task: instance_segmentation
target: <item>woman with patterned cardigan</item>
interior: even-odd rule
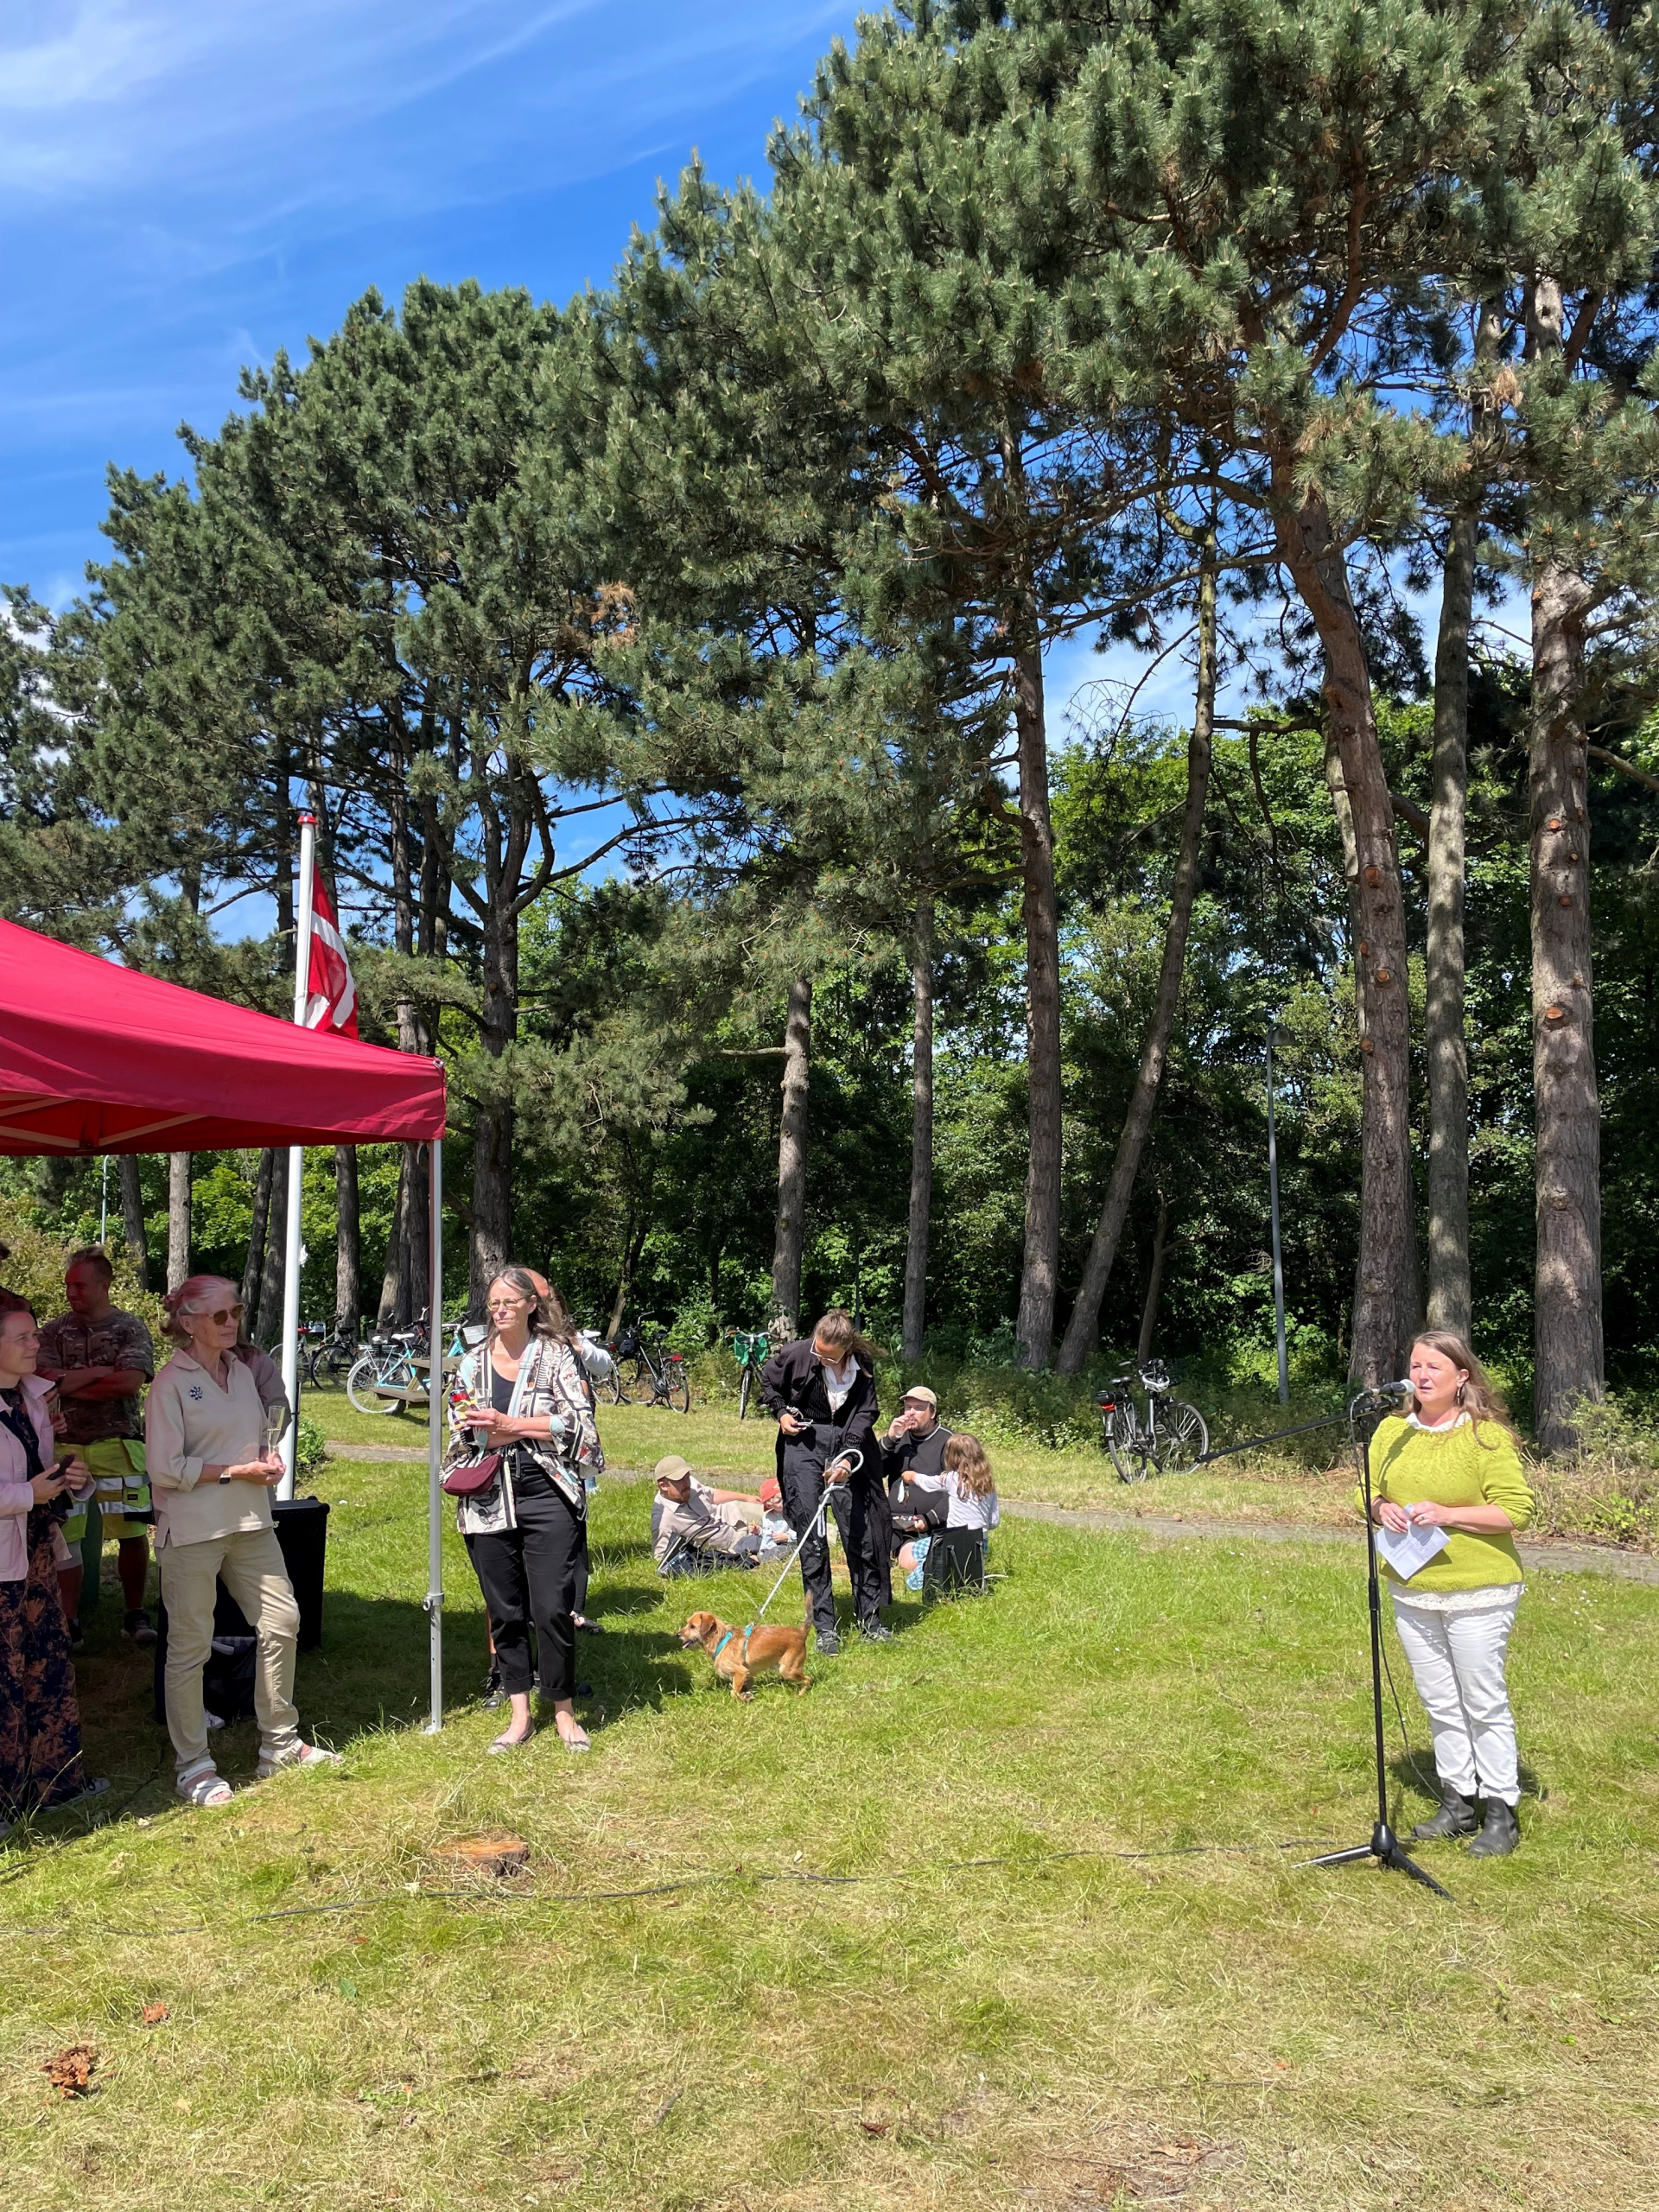
[[[509,1265],[489,1286],[490,1334],[463,1361],[454,1388],[454,1458],[474,1449],[501,1453],[500,1468],[486,1488],[459,1500],[459,1524],[485,1598],[496,1662],[510,1706],[509,1725],[488,1748],[498,1753],[517,1749],[531,1737],[530,1631],[536,1630],[541,1694],[551,1702],[558,1733],[567,1751],[586,1752],[590,1740],[574,1714],[575,1608],[587,1558],[585,1470],[602,1465],[592,1393],[574,1325],[551,1292],[543,1296],[528,1269]]]

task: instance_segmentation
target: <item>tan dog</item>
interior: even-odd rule
[[[751,1700],[756,1672],[775,1667],[781,1679],[794,1683],[800,1693],[810,1686],[804,1670],[805,1632],[801,1629],[762,1624],[747,1630],[733,1627],[707,1611],[690,1615],[679,1634],[680,1644],[687,1649],[699,1646],[712,1656],[717,1677],[729,1681],[734,1698]]]

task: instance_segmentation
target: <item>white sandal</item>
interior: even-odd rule
[[[282,1771],[296,1768],[313,1769],[340,1763],[340,1754],[298,1740],[276,1754],[260,1751],[256,1779],[264,1781]]]
[[[217,1807],[228,1803],[233,1796],[230,1784],[220,1777],[211,1761],[202,1761],[178,1773],[175,1783],[177,1793],[186,1802],[197,1807]]]

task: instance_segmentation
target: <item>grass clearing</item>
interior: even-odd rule
[[[674,1634],[699,1603],[741,1617],[732,1580],[663,1586],[651,1569],[644,1489],[607,1485],[596,1500],[594,1599],[612,1632],[582,1646],[594,1755],[567,1757],[550,1728],[521,1758],[486,1758],[494,1717],[462,1708],[437,1740],[419,1733],[425,1676],[423,1470],[335,1461],[315,1487],[333,1502],[328,1636],[300,1665],[304,1721],[350,1753],[344,1770],[264,1784],[214,1815],[175,1806],[143,1657],[121,1645],[106,1602],[81,1676],[93,1760],[116,1778],[117,1821],[79,1837],[66,1817],[0,1854],[6,2198],[35,2212],[110,2203],[178,2212],[255,2205],[790,2212],[1174,2204],[1306,2212],[1519,2205],[1561,2212],[1649,2202],[1658,2152],[1659,1917],[1652,1904],[1659,1816],[1650,1669],[1659,1591],[1564,1573],[1536,1575],[1516,1632],[1512,1674],[1533,1796],[1516,1859],[1483,1866],[1435,1850],[1454,1908],[1378,1872],[1302,1873],[1278,1842],[1363,1840],[1370,1821],[1363,1591],[1353,1560],[1326,1548],[1096,1535],[1021,1522],[1001,1532],[995,1595],[930,1612],[900,1606],[896,1643],[818,1663],[804,1700],[769,1684],[741,1708]],[[470,1694],[482,1674],[483,1622],[466,1557],[451,1536],[447,1574],[451,1690]],[[499,1828],[531,1847],[522,1881],[461,1877],[437,1854],[446,1840]],[[39,2069],[60,2047],[86,2041],[99,2051],[90,2098],[60,2101]],[[1237,1847],[1199,1856],[1055,1858],[1198,1844]],[[225,1770],[251,1775],[252,1729],[227,1731]],[[1427,1800],[1396,1761],[1402,1819]],[[696,1424],[623,1410],[648,1436]]]

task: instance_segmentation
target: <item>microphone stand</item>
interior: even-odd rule
[[[1381,1594],[1370,1463],[1370,1440],[1376,1421],[1397,1406],[1398,1393],[1388,1390],[1362,1392],[1350,1402],[1350,1431],[1359,1470],[1365,1517],[1377,1816],[1369,1843],[1325,1853],[1301,1864],[1309,1867],[1325,1867],[1374,1860],[1379,1866],[1397,1871],[1451,1902],[1451,1892],[1411,1858],[1389,1824],[1382,1695]],[[1371,1424],[1360,1433],[1361,1419]]]

